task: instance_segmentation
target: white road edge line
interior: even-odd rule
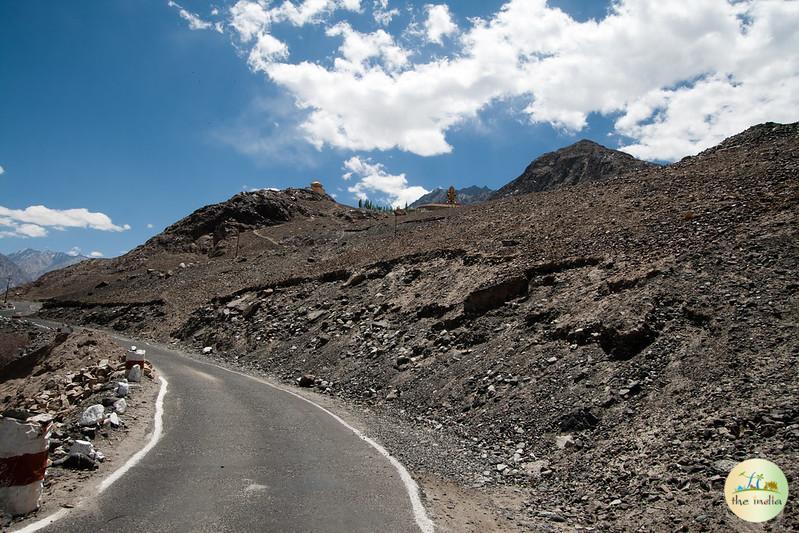
[[[326,408],[303,396],[289,389],[276,385],[258,377],[234,370],[209,362],[193,358],[189,358],[193,361],[218,368],[237,375],[254,380],[275,389],[289,394],[318,408],[348,429],[376,450],[390,462],[398,472],[411,502],[414,518],[418,527],[422,533],[434,533],[435,529],[434,523],[428,516],[420,497],[419,487],[406,468],[381,445],[360,431]]]
[[[164,400],[168,386],[168,382],[163,376],[159,376],[161,383],[161,388],[156,400],[156,408],[154,420],[154,426],[152,436],[147,445],[130,457],[126,463],[105,479],[100,485],[97,493],[100,494],[103,492],[134,466],[155,446],[162,436],[163,429]]]
[[[162,436],[163,429],[164,400],[168,386],[168,381],[162,376],[158,376],[161,382],[161,386],[156,401],[156,406],[154,418],[154,425],[151,437],[147,444],[127,460],[126,463],[103,480],[99,486],[96,495],[100,494],[104,491],[134,466],[143,459],[146,454],[155,446]],[[21,529],[15,531],[15,533],[33,533],[52,524],[68,515],[71,509],[64,508],[46,517],[28,525]]]

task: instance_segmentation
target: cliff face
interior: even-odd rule
[[[636,171],[651,170],[655,165],[639,160],[628,154],[607,148],[589,140],[582,140],[570,146],[540,156],[531,163],[520,176],[495,192],[491,197],[493,199],[544,191],[553,190],[562,186],[602,180]]]

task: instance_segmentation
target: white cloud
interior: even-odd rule
[[[9,228],[0,230],[0,237],[45,237],[48,233],[47,227],[57,230],[63,230],[67,228],[84,228],[105,231],[121,232],[131,229],[127,224],[120,226],[114,224],[108,216],[99,212],[91,212],[84,208],[62,210],[52,209],[38,205],[19,210],[0,206],[0,228]]]
[[[178,9],[180,17],[187,21],[190,29],[193,30],[204,30],[214,28],[218,31],[220,29],[210,22],[203,20],[197,15],[188,11],[174,1],[170,0],[167,4],[171,7]]]
[[[271,8],[269,0],[240,0],[230,8],[231,20],[231,26],[238,32],[242,42],[248,42],[257,35],[268,30],[272,23],[288,22],[295,26],[303,26],[307,24],[317,24],[323,21],[325,17],[338,9],[342,9],[355,12],[361,12],[361,0],[305,0],[298,3],[286,0]]]
[[[584,128],[589,112],[624,114],[617,131],[637,140],[629,150],[644,157],[670,159],[701,149],[751,124],[733,118],[746,116],[747,120],[796,120],[799,116],[799,92],[795,90],[799,71],[795,50],[799,48],[799,3],[761,2],[731,4],[708,0],[693,2],[690,12],[675,4],[630,0],[617,4],[612,14],[600,22],[577,22],[561,11],[547,7],[543,0],[512,0],[490,21],[479,21],[462,37],[463,50],[460,56],[417,65],[396,74],[375,68],[362,77],[308,63],[274,65],[267,71],[272,79],[292,92],[302,105],[313,109],[304,127],[313,142],[360,150],[398,148],[427,156],[451,151],[445,137],[446,130],[502,97],[528,95],[531,101],[525,111],[533,122],[545,122],[574,131]],[[661,90],[666,96],[655,109],[645,105]],[[729,93],[723,102],[712,100],[720,91]],[[742,28],[741,15],[752,22]],[[687,80],[685,89],[672,88]]]
[[[102,252],[98,251],[92,251],[91,253],[90,251],[89,257],[94,258],[100,258],[104,257],[104,254]]]
[[[409,186],[405,174],[393,175],[388,173],[382,164],[376,163],[355,156],[344,162],[344,169],[349,171],[344,175],[348,181],[354,174],[360,179],[355,185],[348,187],[348,191],[361,199],[366,199],[375,194],[380,196],[371,199],[390,204],[395,207],[403,206],[407,203],[411,203],[430,191],[418,186]]]
[[[296,26],[302,26],[308,24],[319,23],[324,15],[328,14],[339,7],[352,10],[353,6],[356,10],[360,9],[360,1],[355,2],[343,0],[339,2],[332,0],[305,0],[297,4],[286,0],[279,6],[270,10],[272,16],[275,21],[287,21]]]
[[[43,227],[36,224],[24,223],[15,226],[15,231],[18,236],[35,238],[39,237],[43,237],[47,235],[47,230]]]
[[[5,169],[1,166],[0,167],[0,175],[1,175],[5,173]]]
[[[361,0],[341,0],[337,3],[341,6],[340,7],[346,10],[354,12],[362,12],[361,4]]]
[[[373,6],[373,17],[376,23],[383,26],[387,26],[392,21],[394,17],[398,16],[400,13],[399,9],[395,8],[388,9],[388,0],[375,0]]]
[[[0,217],[0,238],[7,237],[33,238],[46,236],[48,232],[46,228],[35,224],[26,223],[22,223],[6,217]]]
[[[449,8],[446,4],[439,4],[437,5],[428,5],[424,7],[427,13],[427,18],[424,24],[426,36],[429,41],[438,44],[442,44],[443,38],[454,34],[458,32],[458,26],[453,22]]]
[[[253,71],[265,71],[270,63],[289,57],[289,47],[270,33],[272,24],[287,22],[295,26],[303,26],[307,24],[317,24],[323,21],[326,16],[338,9],[343,9],[356,12],[361,10],[360,0],[307,0],[297,3],[286,0],[275,7],[269,7],[269,0],[240,0],[230,8],[230,25],[236,32],[242,43],[249,43],[255,40],[248,56],[248,64]]]
[[[151,223],[147,223],[149,224],[146,224],[146,228],[149,229],[153,229],[154,227],[155,226]]]
[[[490,105],[506,99],[525,100],[524,115],[532,123],[547,123],[572,133],[585,128],[589,114],[598,113],[614,118],[616,134],[629,138],[624,149],[642,158],[670,160],[696,152],[759,121],[799,121],[799,2],[695,0],[687,10],[680,2],[653,2],[649,0],[615,0],[605,19],[579,22],[544,0],[509,0],[488,19],[471,19],[469,28],[458,29],[446,4],[426,5],[423,37],[435,43],[461,32],[450,55],[412,63],[414,51],[401,48],[385,30],[364,34],[345,22],[326,29],[328,35],[342,39],[331,65],[299,60],[288,61],[288,47],[270,34],[272,24],[285,23],[297,26],[322,23],[337,9],[360,11],[360,1],[330,0],[272,3],[267,0],[239,0],[230,10],[230,25],[247,48],[251,70],[261,71],[294,98],[304,137],[318,149],[326,145],[353,150],[403,150],[427,157],[452,151],[446,137],[452,127],[469,122]],[[373,0],[373,15],[380,24],[379,13],[388,9],[388,0]]]
[[[79,247],[75,246],[69,250],[66,254],[73,257],[81,255],[82,251],[83,250]]]
[[[348,23],[340,23],[327,30],[326,35],[331,36],[344,36],[343,44],[339,47],[342,57],[335,59],[336,70],[362,73],[370,66],[368,62],[373,58],[379,58],[389,71],[395,71],[408,63],[408,53],[395,44],[393,37],[382,29],[372,33],[363,33],[353,30]]]
[[[274,60],[284,58],[288,56],[288,48],[286,44],[275,38],[271,34],[265,33],[259,34],[255,45],[251,50],[248,60],[251,69],[255,71],[265,70]]]
[[[267,28],[270,22],[270,16],[266,8],[266,2],[262,3],[246,0],[240,0],[230,8],[231,25],[238,34],[241,41],[245,43],[250,42],[256,36]]]

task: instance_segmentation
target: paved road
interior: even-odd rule
[[[418,530],[407,491],[399,473],[383,455],[328,414],[297,397],[254,380],[146,343],[135,344],[147,349],[147,355],[169,383],[165,401],[164,436],[142,460],[84,509],[77,509],[44,531],[72,532],[99,531],[131,532],[160,531],[399,532]],[[118,339],[126,347],[131,342]]]

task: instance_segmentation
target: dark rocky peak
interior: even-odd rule
[[[325,194],[306,189],[287,189],[283,190],[263,190],[240,193],[223,202],[202,207],[169,227],[146,243],[144,248],[157,247],[187,251],[198,251],[197,242],[203,240],[212,244],[234,233],[262,227],[279,225],[295,219],[316,216],[328,216],[346,208],[338,204]]]
[[[523,174],[494,193],[492,199],[551,190],[567,185],[574,185],[585,182],[598,181],[636,171],[654,168],[653,164],[639,160],[628,154],[605,147],[595,142],[584,139],[562,149],[542,155],[533,161],[525,170]]]

